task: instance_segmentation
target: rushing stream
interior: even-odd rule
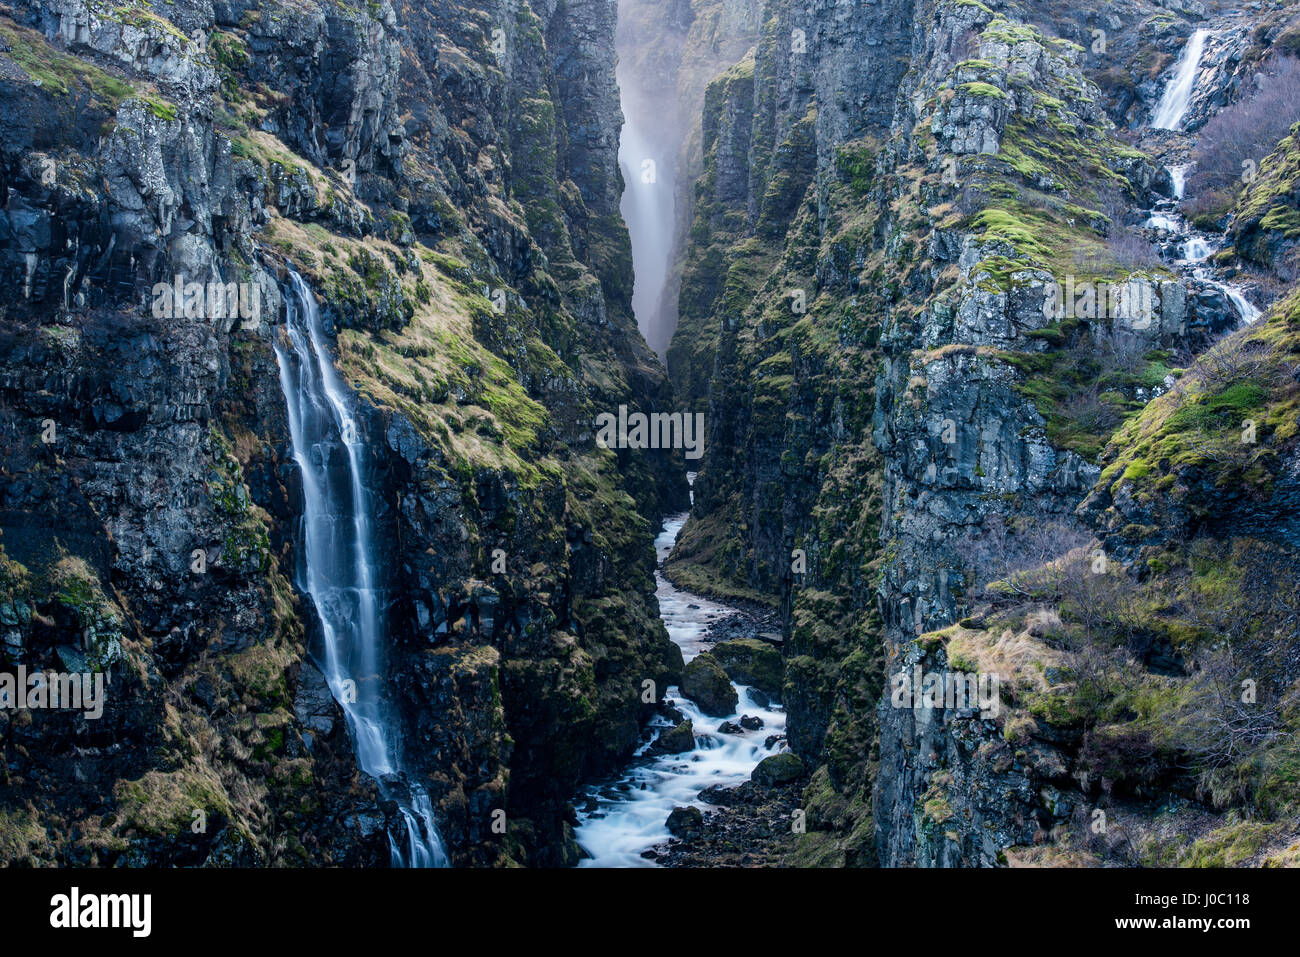
[[[630,768],[619,778],[588,788],[592,801],[579,814],[577,841],[590,856],[580,866],[599,867],[654,866],[654,862],[641,857],[641,852],[670,839],[665,823],[674,806],[708,807],[697,797],[700,790],[711,785],[732,786],[745,782],[758,762],[781,748],[779,743],[767,748],[767,738],[784,735],[785,713],[779,705],[759,706],[746,686],[736,685],[739,696],[738,712],[724,717],[706,717],[673,686],[666,693],[683,716],[692,720],[696,749],[682,754],[645,757],[654,740],[642,746]],[[660,612],[671,639],[680,647],[687,662],[709,647],[704,639],[710,624],[733,613],[733,608],[680,590],[657,572],[656,579]],[[686,518],[684,514],[668,519],[655,544],[660,563],[667,557]],[[737,722],[742,714],[761,717],[763,728],[724,735],[716,730],[725,721]],[[667,720],[655,718],[655,736],[672,726]]]
[[[1251,324],[1260,317],[1261,311],[1248,300],[1240,288],[1218,279],[1208,261],[1222,246],[1223,238],[1205,233],[1191,226],[1177,209],[1182,202],[1190,165],[1167,166],[1174,188],[1174,197],[1157,204],[1143,224],[1165,247],[1165,254],[1182,273],[1218,291],[1230,301],[1242,324]],[[1157,130],[1181,131],[1196,87],[1200,62],[1210,30],[1200,29],[1193,34],[1181,52],[1152,119],[1151,128]]]
[[[294,459],[299,466],[303,487],[302,554],[298,578],[299,588],[311,597],[321,620],[323,659],[318,663],[345,715],[361,770],[375,778],[384,796],[397,802],[405,822],[405,834],[389,837],[394,867],[446,867],[447,859],[426,791],[402,777],[392,713],[383,691],[384,604],[382,575],[374,549],[374,506],[364,480],[367,452],[356,422],[354,398],[337,373],[327,347],[317,303],[302,278],[291,272],[292,294],[286,298],[286,344],[277,340],[275,348],[288,414]]]

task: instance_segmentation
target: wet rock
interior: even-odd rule
[[[758,730],[764,727],[764,723],[760,717],[749,715],[743,715],[740,720],[740,726],[747,730]]]
[[[742,734],[744,729],[737,723],[729,721],[723,721],[718,728],[718,733],[732,735]]]
[[[670,754],[684,753],[693,750],[695,745],[692,721],[687,718],[673,728],[662,732],[654,745],[654,750],[661,753]]]
[[[804,773],[804,762],[796,755],[790,752],[765,757],[755,768],[751,775],[751,781],[763,786],[770,786],[788,784],[798,780]]]
[[[779,694],[784,674],[784,663],[780,651],[764,641],[753,639],[737,639],[716,644],[711,652],[732,680],[740,684],[753,686],[768,694]]]
[[[673,835],[679,837],[690,837],[698,833],[703,823],[703,814],[699,808],[692,806],[675,807],[666,820],[666,826]]]
[[[738,796],[737,789],[720,785],[710,785],[699,792],[697,796],[702,801],[709,804],[719,806],[727,806],[735,802]]]
[[[720,717],[734,713],[738,702],[738,695],[719,662],[710,653],[702,653],[685,666],[681,687],[682,693],[694,702],[699,709],[707,715]]]

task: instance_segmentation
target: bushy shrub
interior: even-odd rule
[[[1232,205],[1224,199],[1236,196],[1244,174],[1249,175],[1287,134],[1296,117],[1296,104],[1300,102],[1300,60],[1287,56],[1276,56],[1255,75],[1252,89],[1235,103],[1221,110],[1206,123],[1199,135],[1193,158],[1196,165],[1187,182],[1188,207],[1185,211],[1193,220],[1205,218]]]

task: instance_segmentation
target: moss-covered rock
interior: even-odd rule
[[[681,682],[681,693],[694,702],[704,714],[714,716],[726,716],[735,712],[738,702],[738,695],[717,659],[708,653],[702,653],[686,665]]]
[[[731,680],[740,684],[753,686],[769,694],[780,695],[784,674],[784,664],[780,651],[763,640],[745,638],[716,643],[710,653],[717,660]]]
[[[666,754],[678,754],[688,752],[694,749],[695,745],[693,725],[691,719],[685,719],[673,728],[662,731],[656,740],[655,745],[656,750]]]
[[[790,752],[768,756],[759,763],[751,774],[751,780],[762,786],[778,786],[790,784],[798,780],[803,776],[805,769],[803,762],[798,756]]]

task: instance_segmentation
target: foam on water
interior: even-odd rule
[[[581,862],[582,867],[654,867],[654,862],[640,857],[642,852],[671,838],[665,822],[674,807],[692,805],[704,809],[709,806],[697,798],[700,790],[711,785],[734,786],[745,782],[758,762],[781,748],[779,744],[768,750],[764,743],[769,736],[784,734],[785,714],[780,706],[761,707],[753,701],[748,687],[736,685],[739,697],[738,711],[726,717],[705,716],[673,686],[666,691],[679,711],[693,723],[697,748],[689,753],[642,758],[652,741],[641,746],[631,768],[619,777],[590,789],[598,805],[594,811],[580,811],[577,841],[590,856]],[[672,640],[681,648],[687,662],[709,647],[703,640],[710,623],[733,613],[730,607],[678,589],[657,573],[657,591],[662,617]],[[667,556],[687,516],[681,515],[667,521],[655,544],[661,562]],[[725,721],[737,722],[742,714],[761,717],[764,727],[738,734],[719,734],[716,729]],[[656,717],[656,731],[668,729],[670,722]]]

